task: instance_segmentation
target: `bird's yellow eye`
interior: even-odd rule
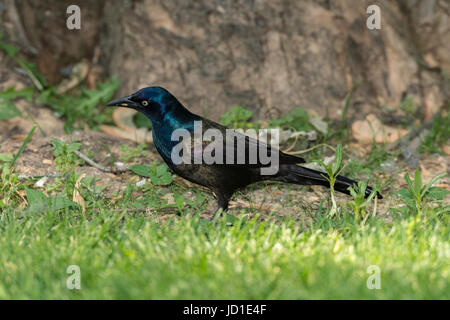
[[[144,107],[147,106],[149,105],[147,104],[149,104],[147,100],[143,100],[141,103]]]

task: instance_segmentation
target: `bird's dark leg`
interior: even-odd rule
[[[230,199],[232,194],[226,193],[216,190],[215,194],[216,194],[218,202],[218,208],[215,213],[211,220],[211,221],[215,220],[216,216],[220,216],[223,212],[227,211],[229,202]]]

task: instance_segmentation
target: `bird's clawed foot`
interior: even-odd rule
[[[221,217],[223,215],[224,211],[222,208],[218,208],[213,216],[210,220],[212,222],[217,220],[217,218]]]

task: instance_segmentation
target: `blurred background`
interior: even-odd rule
[[[128,0],[122,1],[0,0],[0,29],[2,49],[0,53],[0,90],[34,88],[35,95],[23,95],[27,99],[15,103],[18,110],[30,115],[2,121],[1,139],[26,134],[33,122],[30,116],[51,133],[71,132],[75,128],[91,127],[120,136],[127,136],[114,126],[127,129],[124,119],[131,116],[125,112],[114,117],[103,105],[109,98],[129,94],[145,86],[158,85],[168,89],[191,110],[218,121],[232,106],[242,106],[245,120],[262,122],[281,118],[296,108],[304,109],[311,116],[328,121],[335,119],[345,120],[340,126],[353,141],[392,143],[415,128],[439,116],[441,123],[447,121],[441,114],[448,107],[450,99],[450,2],[443,0],[354,1],[350,0],[322,1],[222,1]],[[66,26],[68,5],[77,4],[81,10],[81,30],[69,30]],[[366,25],[368,6],[374,4],[381,8],[381,29],[370,30]],[[147,126],[145,119],[133,119],[135,125]],[[327,133],[327,128],[322,127],[318,132]]]
[[[362,117],[364,113],[384,111],[379,106],[386,105],[395,110],[405,97],[410,97],[421,107],[420,111],[427,119],[449,100],[448,78],[450,67],[450,3],[444,0],[355,1],[351,0],[324,1],[182,1],[164,0],[120,1],[2,0],[0,4],[0,31],[6,40],[17,46],[48,80],[52,84],[59,83],[71,67],[86,59],[91,73],[104,77],[116,74],[121,82],[118,95],[127,94],[144,86],[159,85],[167,88],[197,112],[207,109],[209,115],[217,118],[232,105],[243,105],[254,111],[258,117],[266,117],[275,113],[284,113],[297,106],[316,110],[319,114],[339,115],[347,93],[356,85],[353,101],[348,111]],[[81,7],[81,30],[67,30],[66,25],[66,9],[72,3]],[[366,27],[367,7],[376,3],[381,9],[381,30],[370,30]],[[1,82],[11,79],[12,66],[2,58]]]

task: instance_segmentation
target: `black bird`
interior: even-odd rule
[[[255,182],[270,180],[301,185],[320,185],[329,187],[329,183],[322,172],[299,166],[305,159],[281,152],[276,148],[257,140],[192,113],[183,106],[172,94],[162,87],[146,87],[128,96],[111,101],[106,105],[132,108],[146,115],[151,120],[154,145],[168,166],[178,175],[192,182],[209,188],[216,194],[218,201],[218,209],[227,210],[229,201],[235,191]],[[335,190],[350,195],[348,188],[358,182],[342,176],[338,176],[334,186]],[[200,124],[204,134],[209,128],[215,134],[213,139],[206,141],[201,137],[195,137],[196,125]],[[191,139],[173,139],[174,133],[191,133]],[[215,163],[203,159],[207,151],[216,159]],[[275,159],[278,154],[278,164],[268,163],[268,159]],[[366,190],[366,198],[373,191],[369,186]],[[263,173],[264,169],[269,172],[272,165],[272,174]],[[221,134],[223,138],[218,140],[216,134]],[[255,157],[251,161],[252,153]],[[377,198],[382,198],[379,193]]]

